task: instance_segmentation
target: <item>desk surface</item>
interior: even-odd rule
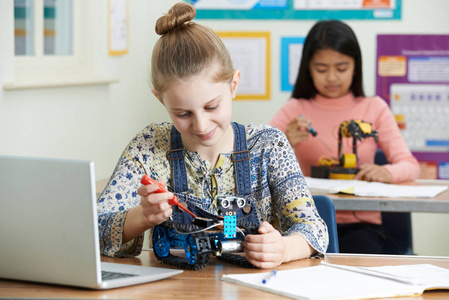
[[[362,197],[344,194],[329,194],[328,196],[332,199],[337,210],[353,210],[376,211],[412,212],[428,212],[449,213],[449,189],[432,198],[398,198],[376,197]],[[449,181],[443,180],[423,180],[412,183],[406,183],[403,185],[444,185],[449,186]]]
[[[66,287],[5,280],[0,280],[0,297],[29,298],[62,298],[95,299],[172,299],[178,300],[189,299],[201,300],[214,299],[251,299],[259,300],[270,299],[286,299],[284,297],[220,280],[223,274],[266,272],[266,270],[254,269],[248,269],[220,262],[212,258],[210,263],[203,269],[196,271],[186,271],[171,278],[155,282],[117,289],[102,291],[95,291]],[[449,269],[449,258],[439,258],[404,256],[377,256],[338,254],[329,254],[325,260],[331,263],[348,265],[369,266],[394,265],[429,263]],[[149,266],[169,267],[158,262],[151,251],[144,251],[138,258],[114,258],[102,257],[103,261]],[[314,266],[320,263],[322,259],[305,259],[281,265],[276,269],[281,270]],[[449,290],[434,290],[425,292],[419,299],[423,300],[436,299],[449,299]],[[402,297],[393,299],[418,299],[415,297]]]

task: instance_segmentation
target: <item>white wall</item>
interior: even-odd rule
[[[169,9],[175,0],[157,1],[133,0],[129,2],[130,12],[130,45],[128,54],[111,58],[107,52],[107,16],[106,1],[98,1],[96,5],[96,19],[92,30],[97,32],[98,61],[109,75],[119,78],[119,82],[108,85],[83,87],[54,88],[19,91],[5,91],[0,88],[0,154],[81,159],[87,159],[95,162],[98,181],[110,175],[120,154],[133,136],[148,123],[168,120],[167,114],[151,93],[148,84],[148,66],[151,50],[158,37],[154,32],[155,20]],[[367,95],[375,94],[375,76],[376,34],[410,33],[449,34],[449,0],[402,0],[402,19],[394,21],[354,20],[345,21],[354,29],[362,48],[364,69],[364,84]],[[271,31],[272,50],[272,99],[268,101],[236,101],[234,107],[234,120],[245,124],[268,122],[273,114],[289,97],[289,93],[280,92],[280,38],[286,36],[305,36],[315,20],[260,21],[240,20],[231,22],[220,20],[196,20],[218,31],[249,30]],[[449,255],[449,215],[413,213],[415,252],[422,255]],[[13,0],[1,0],[0,5],[0,85],[13,79],[14,73]]]
[[[112,57],[108,55],[107,38],[107,1],[98,1],[96,7],[96,17],[92,32],[96,32],[98,53],[97,62],[107,76],[118,78],[119,82],[108,85],[7,91],[0,88],[0,154],[79,159],[91,160],[95,162],[97,179],[103,179],[110,175],[123,149],[139,130],[151,121],[158,122],[169,119],[157,100],[152,96],[148,81],[148,69],[151,50],[157,38],[154,29],[155,19],[170,7],[170,3],[158,4],[159,8],[152,6],[153,1],[133,0],[130,4],[130,43],[128,55]],[[0,86],[14,79],[13,61],[14,53],[13,0],[0,1]]]

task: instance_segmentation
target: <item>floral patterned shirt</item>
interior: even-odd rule
[[[301,171],[294,152],[285,136],[280,130],[268,125],[252,125],[247,126],[247,143],[251,156],[250,160],[251,176],[251,194],[248,200],[255,205],[259,222],[268,221],[277,227],[283,235],[298,234],[304,237],[311,246],[319,253],[325,253],[328,242],[327,226],[318,213]],[[173,192],[170,165],[165,153],[170,149],[170,137],[171,123],[151,124],[142,130],[129,144],[124,151],[108,183],[97,201],[101,253],[110,256],[133,256],[141,254],[144,234],[122,245],[121,237],[127,210],[140,205],[140,197],[137,193],[141,177],[146,173],[154,179],[162,178],[166,180],[168,189]],[[234,168],[230,153],[221,154],[216,166],[212,167],[208,161],[203,161],[198,153],[186,151],[186,162],[189,190],[185,200],[188,205],[194,205],[216,215],[215,201],[217,196],[236,195]]]

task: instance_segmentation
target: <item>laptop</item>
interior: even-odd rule
[[[0,278],[73,286],[94,289],[108,289],[150,282],[167,278],[183,272],[180,270],[101,262],[100,257],[94,166],[94,162],[57,159],[0,156]],[[112,276],[112,279],[102,278]]]

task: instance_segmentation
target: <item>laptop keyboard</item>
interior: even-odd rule
[[[102,280],[104,281],[116,279],[125,278],[130,277],[137,276],[136,274],[132,274],[115,272],[106,271],[102,271]]]

